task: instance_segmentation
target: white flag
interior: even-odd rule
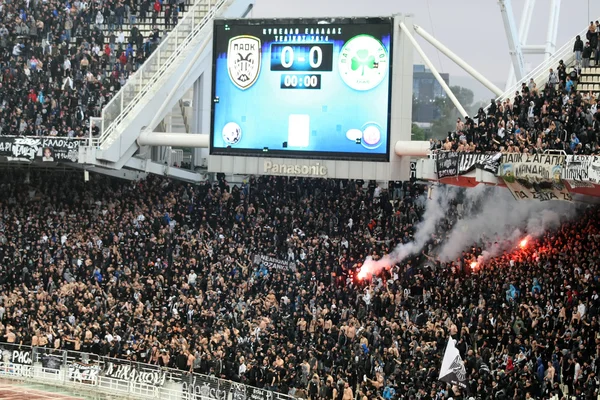
[[[438,380],[460,387],[468,392],[467,379],[467,373],[462,359],[458,350],[455,345],[455,340],[450,336],[448,342],[445,352]]]

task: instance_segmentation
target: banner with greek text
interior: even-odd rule
[[[438,179],[458,175],[459,157],[459,153],[455,152],[441,152],[437,154],[436,163],[436,167]]]
[[[41,161],[44,162],[78,162],[79,152],[79,148],[82,143],[81,139],[51,137],[26,137],[0,136],[0,156],[5,157],[8,161],[25,162]]]
[[[458,173],[460,175],[468,173],[475,169],[481,169],[496,175],[500,167],[502,160],[502,153],[498,152],[499,153],[460,153]]]
[[[269,256],[258,254],[254,256],[254,263],[259,265],[262,264],[270,270],[273,269],[294,272],[296,271],[296,264],[291,261],[282,260],[274,258]]]
[[[580,183],[587,183],[589,180],[589,172],[593,157],[577,155],[567,155],[565,159],[565,168],[563,169],[562,178],[568,182],[571,187],[581,187]]]
[[[590,163],[588,171],[588,175],[589,181],[598,184],[600,184],[600,156],[589,156],[590,160]]]
[[[157,367],[153,367],[149,366],[143,367],[137,364],[124,362],[112,359],[109,361],[105,361],[103,372],[104,376],[125,381],[132,382],[139,384],[144,384],[156,387],[163,386],[166,380],[166,372]]]
[[[503,177],[507,176],[522,179],[526,179],[532,181],[538,181],[542,180],[549,181],[559,181],[562,176],[562,172],[565,162],[565,155],[540,154],[511,153],[503,155],[500,175]]]
[[[68,363],[68,379],[71,381],[86,384],[92,385],[96,383],[101,369],[100,365],[93,363],[89,364],[85,364],[77,361],[73,361]]]
[[[507,187],[515,199],[521,201],[527,200],[548,201],[553,200],[568,201],[572,201],[572,196],[563,182],[549,181],[542,181],[534,182],[524,179],[515,179],[511,177],[504,177],[503,179]]]

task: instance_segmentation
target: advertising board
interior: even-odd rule
[[[389,161],[390,107],[393,18],[343,18],[339,19],[237,20],[215,20],[213,59],[213,93],[210,150],[213,155],[259,155],[263,157],[292,157]]]

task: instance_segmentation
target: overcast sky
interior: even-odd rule
[[[252,18],[352,16],[388,16],[396,13],[413,14],[415,22],[437,38],[489,79],[499,84],[506,81],[510,64],[507,41],[499,6],[496,0],[257,0],[252,14]],[[588,0],[562,0],[558,33],[557,48],[559,48],[575,35],[585,29],[589,21],[600,18],[600,0],[589,0],[590,17],[588,20]],[[537,0],[528,40],[528,44],[545,44],[550,0]],[[458,78],[467,74],[433,47],[420,40],[427,54],[437,68],[450,74]],[[518,27],[525,0],[513,0],[513,10]],[[540,62],[541,58],[533,56],[526,56],[526,61],[534,67]],[[421,63],[419,56],[415,52],[415,64]]]

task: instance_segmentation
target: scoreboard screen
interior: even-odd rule
[[[344,159],[387,161],[389,157],[390,103],[393,18],[344,18],[339,19],[253,20],[216,20],[214,28],[211,154]]]

